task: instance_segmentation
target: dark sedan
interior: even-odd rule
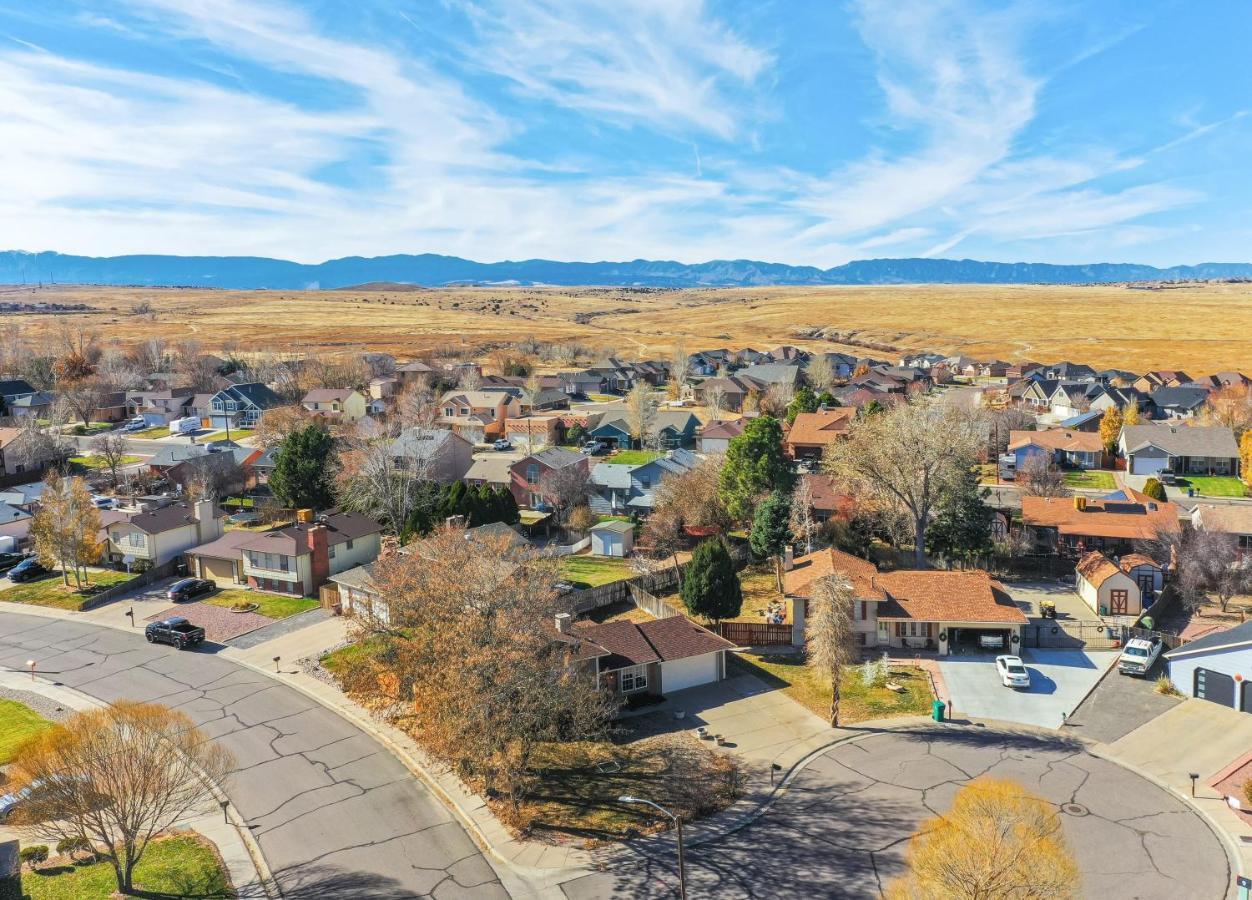
[[[167,599],[174,602],[184,601],[213,592],[216,586],[212,581],[196,578],[185,578],[173,584],[167,591]]]
[[[8,577],[13,582],[23,582],[32,580],[48,575],[50,570],[43,565],[35,557],[30,557],[9,570]]]

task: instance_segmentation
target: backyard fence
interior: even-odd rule
[[[792,626],[788,624],[771,624],[751,622],[720,622],[714,629],[724,638],[739,646],[788,645],[792,644],[793,636]]]
[[[681,614],[681,610],[660,597],[649,592],[635,583],[628,582],[630,596],[636,606],[652,615],[658,619],[672,618]]]
[[[649,595],[660,596],[675,592],[681,585],[680,574],[685,567],[685,563],[678,566],[668,565],[655,571],[591,588],[574,591],[565,597],[573,614],[580,614],[615,603],[633,600],[632,589],[639,589]],[[745,544],[731,544],[729,554],[738,569],[746,566],[751,559],[751,552]]]
[[[85,611],[101,606],[134,590],[147,586],[172,575],[177,571],[178,565],[177,561],[173,560],[148,570],[127,581],[112,586],[84,600],[79,609]]]

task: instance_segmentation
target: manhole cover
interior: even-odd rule
[[[1077,817],[1087,816],[1090,812],[1085,806],[1075,803],[1068,803],[1061,806],[1062,811],[1069,815]]]

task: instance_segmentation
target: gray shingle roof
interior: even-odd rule
[[[1238,446],[1231,430],[1223,426],[1196,426],[1157,424],[1142,424],[1123,427],[1123,437],[1127,451],[1133,453],[1150,444],[1156,446],[1173,456],[1201,456],[1225,458],[1234,458],[1239,456]]]

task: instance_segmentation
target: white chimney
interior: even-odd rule
[[[572,617],[570,613],[558,613],[555,617],[555,625],[558,632],[562,634],[569,634],[572,626]]]
[[[794,566],[794,551],[792,545],[787,545],[784,550],[783,561],[783,567],[784,571],[791,571]]]
[[[195,502],[194,507],[194,515],[197,522],[203,523],[212,521],[214,513],[214,501],[207,499],[203,499]]]

